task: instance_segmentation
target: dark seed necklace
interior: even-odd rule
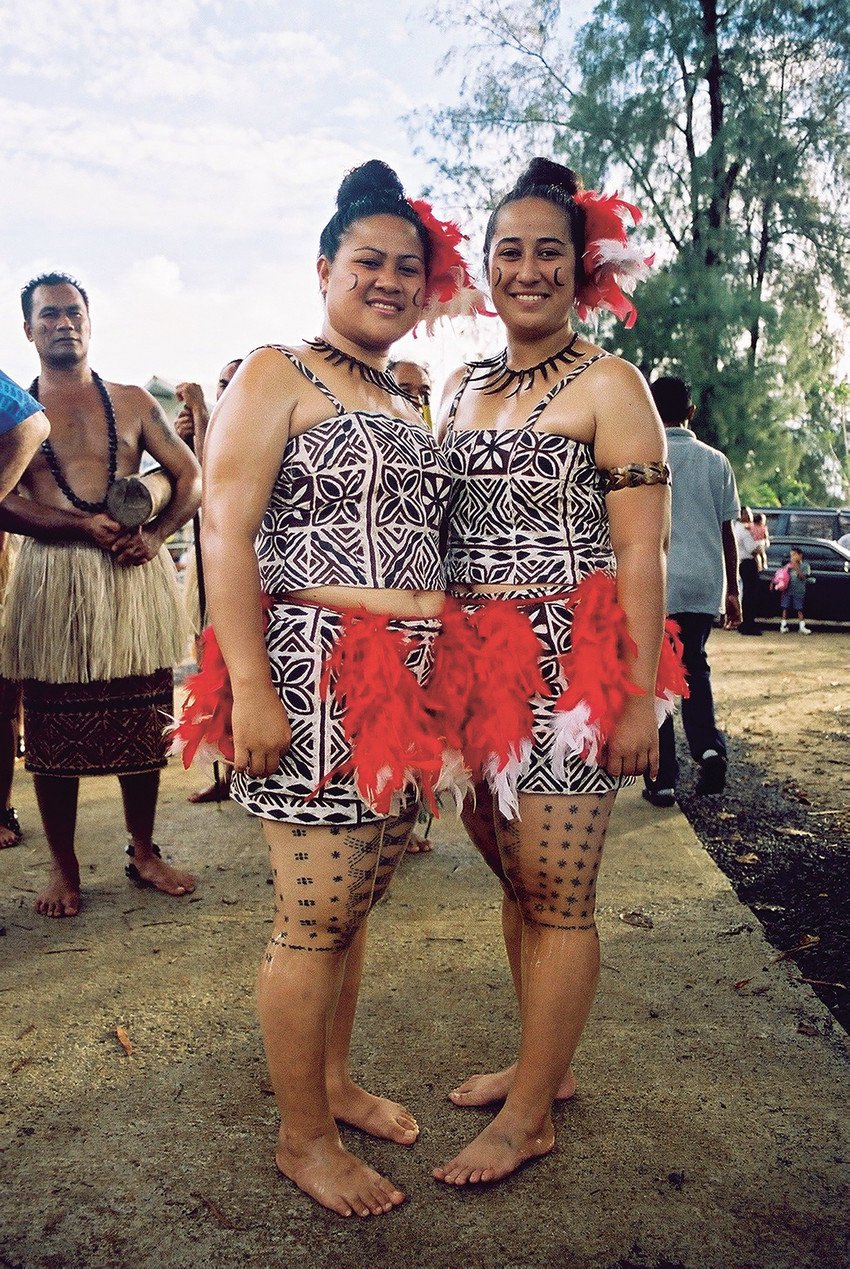
[[[363,380],[393,395],[400,396],[420,409],[420,401],[401,387],[390,372],[380,370],[339,349],[322,338],[303,341],[307,346],[323,355],[325,360],[335,366],[345,365],[350,373],[357,372]]]
[[[541,374],[544,382],[548,382],[549,372],[556,374],[560,366],[567,367],[580,359],[581,354],[573,352],[578,339],[578,334],[573,334],[568,344],[559,351],[532,367],[515,370],[507,366],[507,347],[494,357],[474,364],[474,372],[470,380],[470,387],[489,396],[500,393],[515,383],[513,389],[505,395],[509,398],[515,396],[522,390],[529,390],[533,387],[537,374]]]
[[[60,490],[76,509],[95,515],[106,510],[106,494],[100,502],[90,502],[76,495],[66,480],[50,441],[47,439],[40,444],[48,466]],[[106,418],[108,441],[108,470],[107,493],[116,477],[118,444],[117,426],[113,404],[106,385],[96,372],[91,371],[93,381],[101,397]],[[37,377],[30,386],[29,392],[38,401],[39,381]]]

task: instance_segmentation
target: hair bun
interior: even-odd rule
[[[337,194],[337,208],[341,210],[368,197],[383,193],[391,198],[402,200],[404,196],[404,190],[401,182],[394,170],[381,160],[372,159],[347,172],[342,181]]]
[[[514,188],[518,193],[535,188],[546,187],[555,187],[563,190],[571,197],[584,187],[580,176],[570,168],[543,157],[535,157],[529,163],[526,169],[519,178]]]

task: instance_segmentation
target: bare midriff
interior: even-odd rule
[[[456,596],[470,595],[480,593],[509,592],[519,590],[539,590],[543,594],[552,593],[554,588],[551,584],[541,583],[451,583],[449,587],[449,593]],[[571,589],[567,587],[561,589]]]
[[[442,611],[446,597],[442,591],[419,591],[400,589],[383,589],[337,586],[323,586],[288,592],[285,598],[296,603],[307,603],[330,607],[347,609],[362,608],[372,614],[389,616],[403,619],[432,618],[438,617]]]

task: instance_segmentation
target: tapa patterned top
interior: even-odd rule
[[[288,441],[256,543],[262,589],[272,595],[329,585],[443,591],[446,578],[440,554],[440,530],[448,500],[450,481],[443,458],[427,426],[387,415],[346,410],[308,367],[286,348],[274,345],[332,404],[337,413]]]
[[[606,354],[599,353],[552,386],[520,428],[455,430],[454,420],[459,402],[476,367],[470,366],[451,405],[443,450],[452,478],[448,523],[448,549],[446,567],[449,583],[474,584],[550,585],[564,591],[595,570],[615,571],[605,499],[605,481],[588,443],[534,429],[546,406],[582,372]]]

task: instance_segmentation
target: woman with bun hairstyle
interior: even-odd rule
[[[495,1118],[456,1158],[433,1172],[438,1179],[457,1185],[498,1180],[554,1146],[553,1102],[575,1092],[571,1063],[594,998],[600,963],[594,913],[595,885],[606,829],[617,789],[658,762],[657,690],[665,701],[683,681],[665,641],[663,683],[656,687],[664,624],[664,588],[669,499],[664,434],[646,384],[634,367],[572,331],[572,318],[606,306],[631,324],[635,311],[623,292],[648,267],[627,244],[624,220],[639,213],[617,198],[586,192],[571,169],[536,158],[490,216],[485,239],[485,263],[492,301],[506,329],[507,347],[498,357],[459,369],[446,385],[443,450],[452,476],[447,563],[450,590],[461,607],[445,611],[445,670],[434,690],[447,699],[467,696],[459,743],[478,783],[476,805],[466,805],[464,821],[477,847],[503,884],[503,933],[520,1008],[521,1038],[517,1063],[505,1070],[471,1077],[449,1095],[458,1107],[504,1103]],[[473,675],[467,684],[458,673],[463,646]]]
[[[393,169],[374,159],[344,177],[335,212],[321,236],[317,270],[325,314],[319,338],[292,347],[265,346],[247,356],[213,415],[206,446],[203,542],[210,610],[223,664],[209,638],[201,679],[218,673],[224,696],[232,688],[232,746],[220,736],[221,751],[234,762],[231,797],[262,820],[273,872],[277,914],[258,978],[259,1017],[281,1121],[276,1157],[277,1168],[322,1205],[344,1216],[385,1214],[405,1198],[399,1188],[342,1147],[337,1121],[406,1146],[416,1141],[419,1127],[407,1108],[356,1086],[348,1071],[349,1046],[364,956],[367,914],[385,891],[415,822],[420,791],[430,798],[439,776],[443,748],[424,705],[424,691],[445,594],[438,538],[449,484],[444,462],[416,407],[385,369],[390,346],[422,319],[434,318],[467,274],[453,246],[460,234],[435,220],[426,203],[410,204]],[[200,702],[204,687],[195,684],[194,713],[177,730],[187,749],[212,732],[221,701]]]

